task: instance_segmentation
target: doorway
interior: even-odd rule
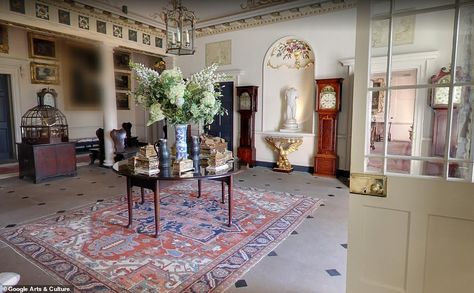
[[[9,162],[15,158],[13,143],[14,139],[13,136],[13,132],[11,99],[10,82],[10,75],[4,74],[0,74],[0,163],[4,163]]]
[[[228,143],[228,149],[233,151],[233,104],[234,82],[223,82],[219,83],[222,95],[221,99],[222,105],[228,112],[228,115],[220,116],[216,117],[213,123],[207,127],[207,133],[213,136],[217,136],[225,139]]]

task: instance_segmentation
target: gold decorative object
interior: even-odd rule
[[[387,177],[383,175],[376,175],[360,173],[351,173],[350,178],[350,192],[352,193],[372,196],[385,197],[387,196]]]
[[[139,153],[141,156],[149,158],[150,157],[156,157],[157,155],[156,151],[153,145],[147,144],[149,145],[144,146],[139,149]]]
[[[294,171],[289,161],[287,156],[291,153],[296,151],[303,142],[303,137],[277,137],[269,136],[265,137],[265,141],[271,146],[274,151],[278,152],[279,156],[277,163],[277,167],[273,168],[274,171],[280,172],[284,172],[288,173]]]
[[[185,172],[186,173],[194,170],[194,168],[193,161],[189,159],[183,159],[179,160],[175,160],[173,163],[172,167],[173,173],[178,174],[179,176],[183,176]]]

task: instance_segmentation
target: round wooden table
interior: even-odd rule
[[[124,160],[118,162],[113,165],[113,170],[126,178],[127,182],[128,222],[127,228],[132,228],[132,214],[133,200],[132,187],[136,186],[141,188],[142,204],[144,203],[144,188],[152,190],[154,194],[155,226],[155,237],[158,237],[159,229],[160,196],[159,181],[169,181],[198,180],[198,199],[201,195],[201,180],[209,180],[220,181],[222,188],[222,203],[225,204],[225,184],[228,184],[228,221],[227,225],[231,226],[232,220],[233,198],[233,176],[242,172],[238,163],[227,163],[231,166],[226,170],[214,173],[208,171],[204,168],[199,166],[193,173],[182,176],[173,173],[171,168],[164,168],[160,167],[160,172],[156,174],[150,175],[137,173],[128,166],[128,161]]]

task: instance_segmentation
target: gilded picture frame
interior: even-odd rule
[[[29,57],[32,58],[55,60],[59,59],[58,58],[57,53],[57,42],[56,38],[44,35],[41,35],[32,33],[28,33],[28,45]]]
[[[8,27],[3,25],[0,25],[0,53],[9,53],[8,36]]]
[[[59,65],[55,64],[40,63],[34,62],[30,62],[31,84],[50,84],[57,85],[60,83],[59,76]]]
[[[130,110],[130,98],[128,92],[116,92],[116,100],[117,110]]]
[[[116,70],[115,75],[115,82],[116,90],[130,90],[131,88],[131,75],[130,73],[118,72]]]

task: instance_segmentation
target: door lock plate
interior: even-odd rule
[[[361,173],[351,173],[350,178],[350,192],[352,193],[366,195],[370,196],[385,197],[387,196],[387,177],[383,175],[377,175]]]

